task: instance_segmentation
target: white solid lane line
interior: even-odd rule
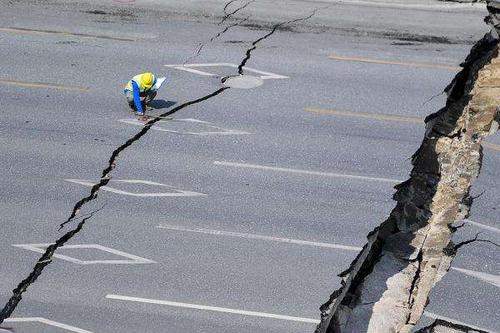
[[[359,247],[330,243],[318,242],[286,238],[282,238],[271,236],[255,234],[243,233],[226,231],[218,230],[211,229],[199,228],[192,229],[181,226],[169,225],[162,224],[157,226],[157,228],[171,230],[204,234],[225,236],[259,240],[286,243],[300,245],[310,246],[343,250],[354,251],[358,252],[363,248]]]
[[[500,288],[500,276],[477,271],[454,267],[451,267],[451,269],[455,270],[464,274],[478,279],[482,281],[490,284]]]
[[[365,176],[346,174],[326,172],[311,171],[307,170],[295,169],[288,168],[259,165],[243,163],[232,162],[222,161],[214,161],[213,163],[214,165],[231,167],[245,168],[261,170],[283,172],[299,174],[316,176],[320,176],[342,178],[371,181],[388,182],[393,184],[397,183],[402,182],[402,180],[386,178],[382,178]]]
[[[105,298],[110,299],[134,302],[162,305],[174,307],[191,309],[227,313],[234,314],[257,317],[274,319],[308,323],[315,324],[319,324],[319,320],[315,319],[298,317],[260,312],[250,311],[235,309],[202,305],[159,300],[125,296],[109,294]]]
[[[473,221],[468,219],[465,219],[464,222],[468,223],[480,228],[497,233],[500,233],[500,229],[490,226],[486,225],[476,222]]]

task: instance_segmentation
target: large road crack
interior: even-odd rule
[[[92,186],[89,194],[75,203],[68,218],[60,224],[59,230],[78,218],[83,218],[75,227],[67,232],[46,249],[31,271],[27,278],[20,282],[0,313],[0,325],[13,313],[22,299],[23,295],[33,283],[35,283],[44,270],[51,262],[56,250],[65,244],[81,231],[85,225],[94,215],[97,212],[104,208],[91,212],[85,216],[77,216],[83,207],[88,203],[96,199],[101,188],[107,185],[112,180],[112,172],[116,167],[119,158],[122,153],[149,132],[156,123],[175,113],[188,107],[202,102],[217,96],[231,87],[222,87],[205,96],[184,103],[153,118],[146,122],[142,129],[112,152],[106,167],[102,170],[99,182]],[[240,75],[244,65],[250,58],[252,51],[256,49],[257,44],[268,38],[276,32],[277,28],[284,25],[306,20],[312,17],[321,7],[313,10],[311,14],[305,17],[276,24],[270,32],[253,42],[251,47],[246,53],[238,68]],[[235,1],[230,1],[223,10],[226,11],[228,5]]]
[[[479,174],[483,155],[481,144],[484,138],[498,130],[500,98],[500,62],[498,32],[494,29],[475,44],[462,66],[463,68],[445,90],[448,96],[446,106],[426,118],[426,134],[420,147],[412,158],[413,169],[408,180],[396,186],[396,192],[393,197],[397,204],[388,219],[368,235],[368,242],[348,269],[339,275],[342,279],[342,285],[321,308],[322,319],[316,333],[377,333],[384,332],[407,333],[412,331],[423,314],[428,302],[429,293],[435,285],[449,270],[458,248],[473,242],[493,242],[476,238],[454,245],[451,239],[456,229],[453,224],[467,217],[473,201],[469,193],[473,182]],[[463,332],[434,328],[449,323],[436,322],[434,326],[420,332]]]

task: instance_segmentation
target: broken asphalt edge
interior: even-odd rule
[[[493,30],[476,43],[462,66],[463,68],[446,89],[448,97],[445,107],[426,118],[426,132],[423,142],[412,158],[413,169],[408,180],[396,186],[396,192],[393,197],[397,204],[388,219],[368,235],[368,242],[348,269],[339,275],[342,279],[342,286],[330,296],[330,300],[321,307],[321,322],[316,329],[316,333],[350,333],[411,332],[421,317],[428,302],[428,296],[434,286],[447,272],[456,253],[456,248],[451,240],[454,230],[451,225],[467,216],[472,202],[469,193],[473,181],[479,174],[482,161],[482,150],[481,143],[486,136],[495,132],[498,128],[499,115],[497,109],[500,104],[500,61],[498,54],[498,34]]]

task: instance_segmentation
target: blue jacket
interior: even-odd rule
[[[136,109],[138,113],[144,113],[144,112],[140,98],[140,90],[138,85],[133,79],[131,82],[132,88],[132,92],[134,100],[134,104]],[[126,89],[125,88],[125,93],[130,90]]]

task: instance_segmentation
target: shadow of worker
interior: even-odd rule
[[[156,110],[169,108],[178,103],[173,101],[168,101],[160,99],[153,99],[148,105],[152,108]]]

